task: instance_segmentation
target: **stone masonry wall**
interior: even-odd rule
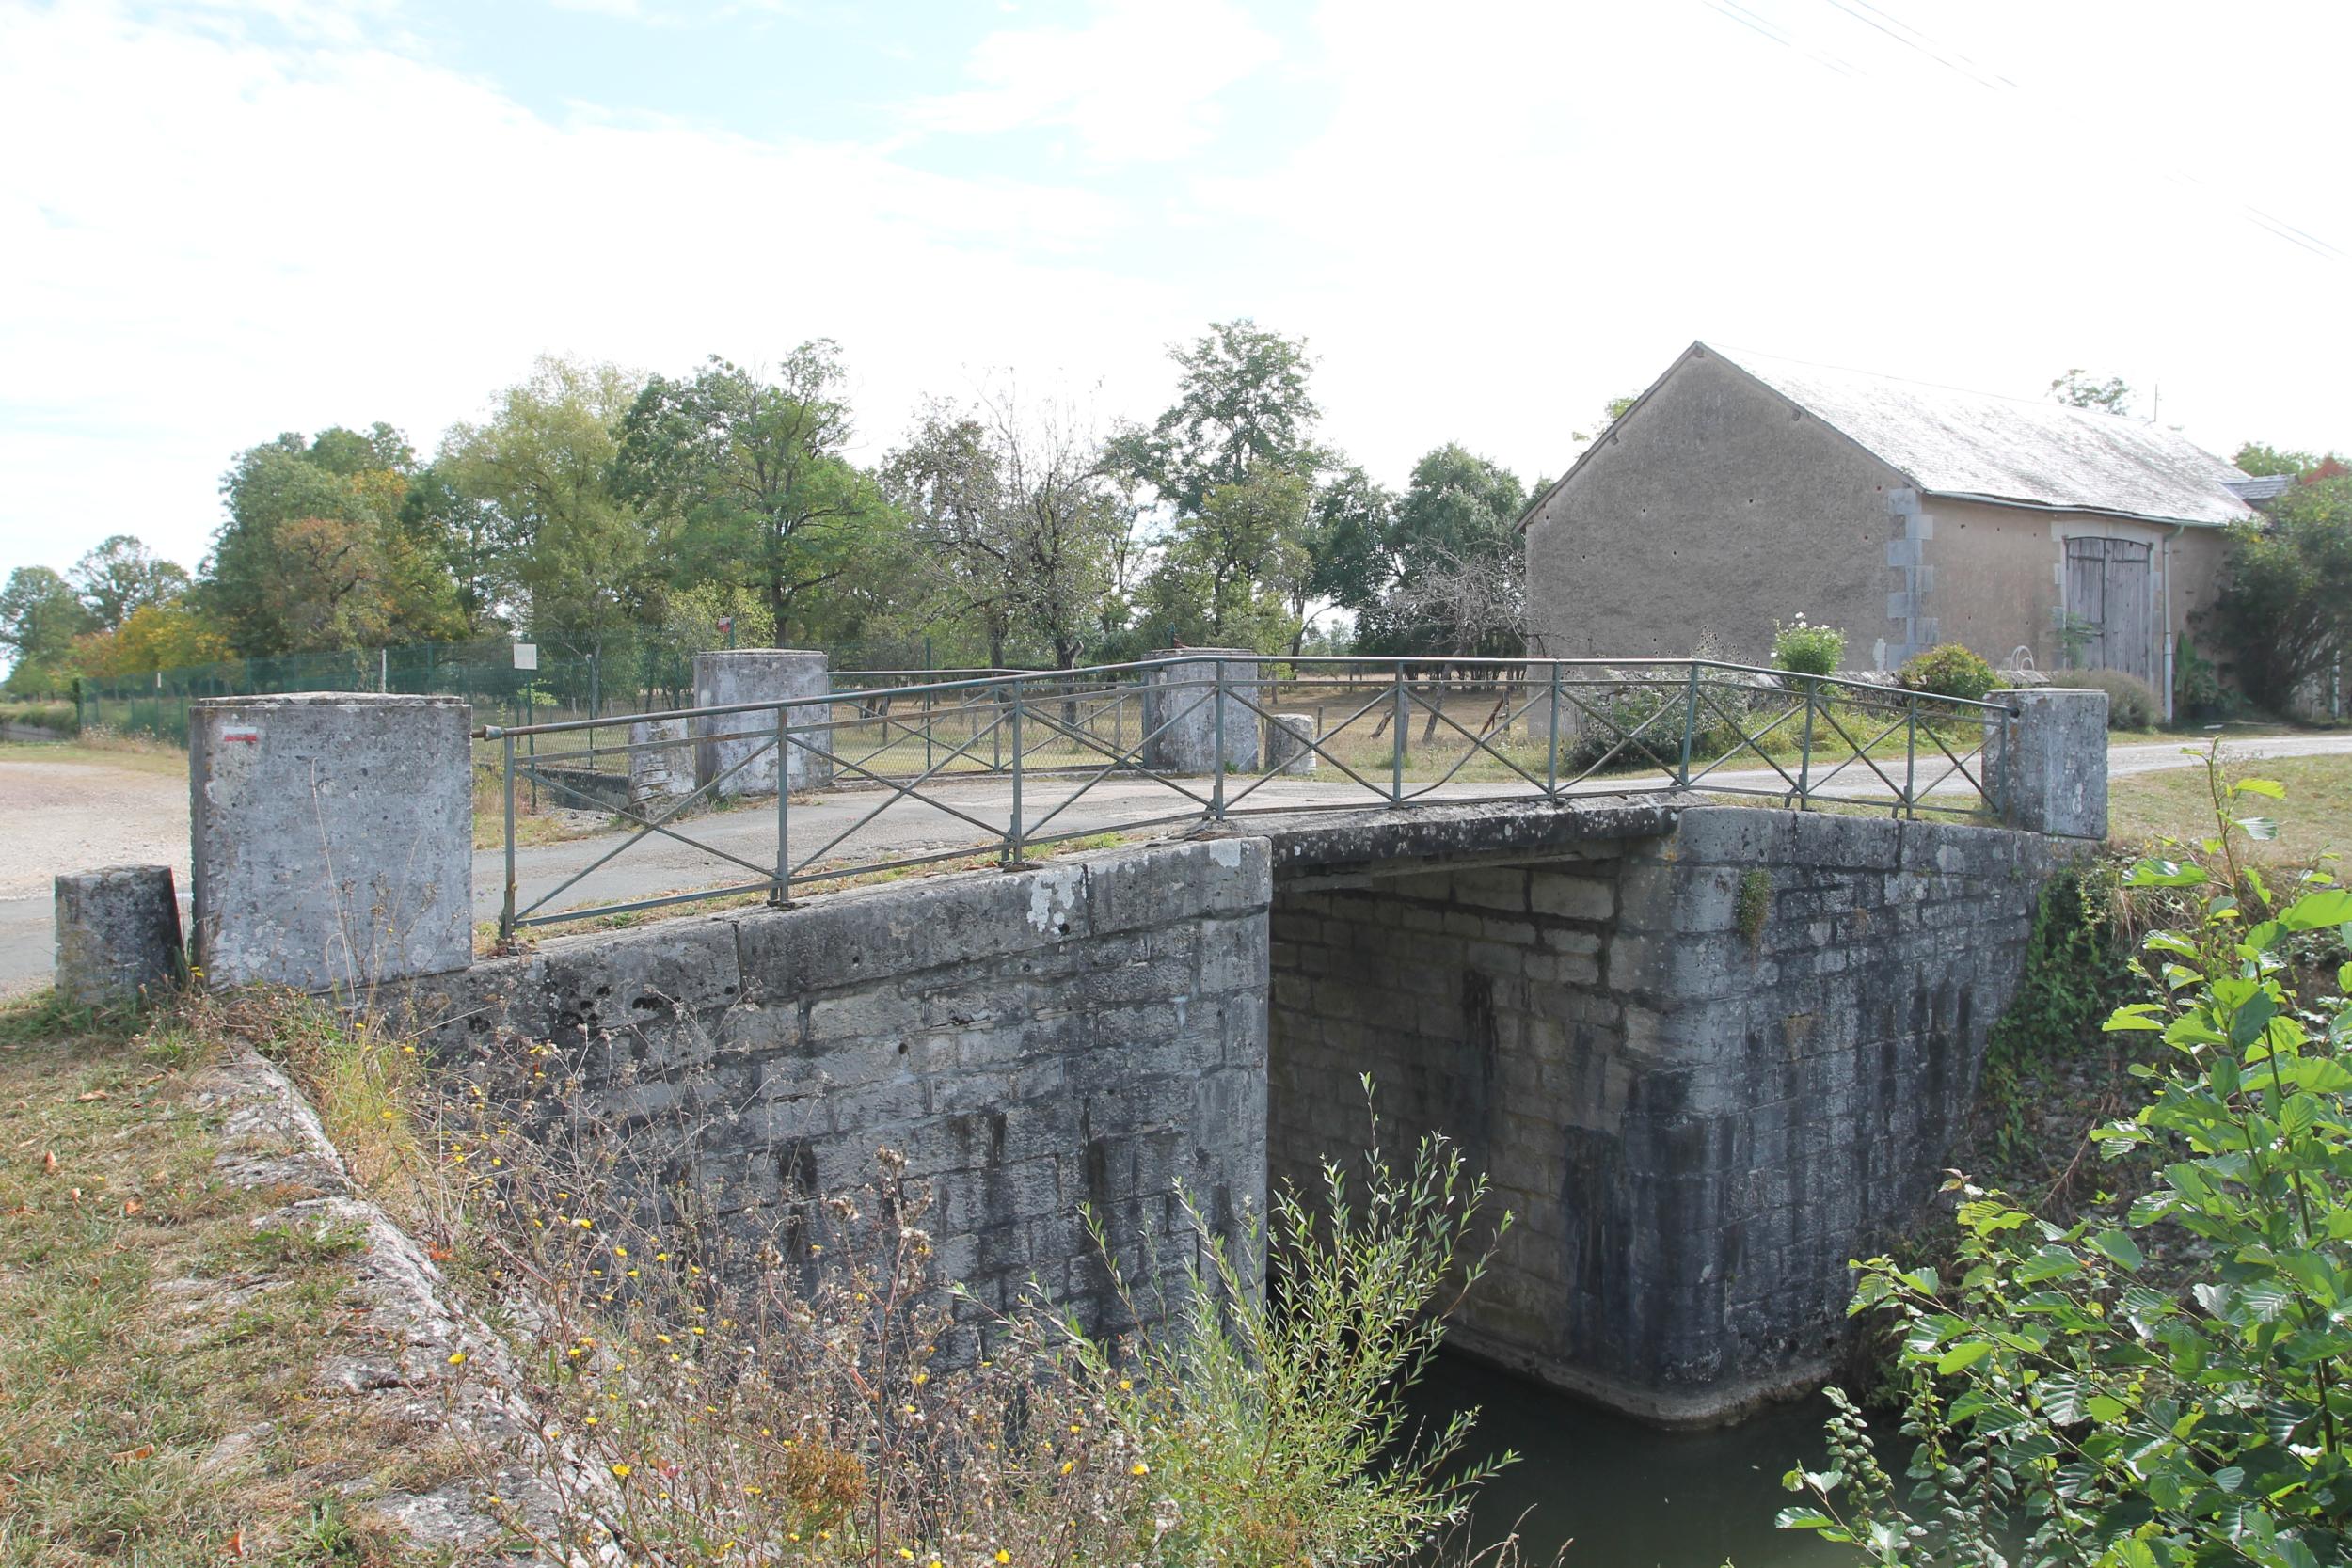
[[[1587,846],[1578,861],[1417,875],[1323,892],[1309,879],[1279,891],[1272,916],[1271,1169],[1278,1180],[1310,1173],[1315,1154],[1345,1155],[1364,1139],[1358,1073],[1374,1073],[1395,1150],[1430,1129],[1456,1136],[1518,1217],[1492,1273],[1466,1305],[1452,1343],[1652,1419],[1713,1421],[1822,1376],[1842,1325],[1852,1257],[1866,1255],[1933,1189],[1947,1141],[1966,1112],[1989,1028],[2013,990],[2049,851],[2038,836],[1992,830],[1740,808],[1687,810],[1673,836]],[[1742,929],[1742,889],[1762,924]]]
[[[1179,1184],[1236,1244],[1243,1209],[1263,1201],[1267,863],[1263,841],[1226,840],[1077,857],[1018,873],[944,878],[830,895],[794,909],[673,921],[634,932],[553,941],[538,952],[411,985],[398,1000],[447,1069],[510,1056],[530,1041],[551,1041],[580,1076],[580,1108],[617,1123],[669,1164],[668,1176],[723,1190],[723,1207],[755,1212],[873,1180],[877,1148],[899,1148],[936,1196],[930,1219],[940,1275],[999,1307],[1033,1280],[1103,1329],[1127,1321],[1079,1217],[1082,1204],[1102,1216],[1123,1262],[1155,1250],[1166,1286],[1188,1253]]]

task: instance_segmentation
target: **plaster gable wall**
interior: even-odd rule
[[[1869,667],[1882,655],[1899,652],[1909,631],[1889,596],[1909,587],[1908,573],[1890,567],[1889,543],[1905,539],[1905,523],[1890,503],[1906,489],[1902,475],[1728,364],[1703,351],[1682,361],[1540,507],[1527,527],[1529,622],[1535,651],[1554,657],[1678,657],[1708,640],[1723,657],[1763,663],[1775,624],[1799,614],[1848,630],[1850,666]]]

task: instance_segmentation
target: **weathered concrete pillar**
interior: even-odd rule
[[[698,652],[693,664],[696,707],[828,695],[831,689],[828,656],[819,650],[744,649]],[[721,798],[774,793],[777,787],[773,744],[774,714],[758,712],[707,717],[696,721],[698,736],[736,735],[741,738],[700,741],[696,749],[696,783],[703,785],[720,778],[714,793]],[[822,788],[832,783],[832,731],[818,727],[831,720],[830,709],[819,703],[792,707],[788,716],[793,728],[813,727],[793,741],[786,777],[791,789]]]
[[[69,1002],[87,1007],[135,1003],[175,986],[183,975],[185,961],[172,873],[168,865],[136,865],[59,876],[55,879],[55,989]]]
[[[1984,753],[1985,776],[2007,826],[2058,836],[2104,840],[2108,832],[2107,696],[2099,690],[2044,688],[2005,689],[1990,692],[1988,700],[2018,709],[2017,716],[2005,721],[1988,718]]]
[[[1266,721],[1266,771],[1292,776],[1315,772],[1318,757],[1309,744],[1315,736],[1316,722],[1314,715],[1308,713],[1277,713]]]
[[[1148,738],[1142,755],[1146,767],[1161,772],[1184,775],[1212,773],[1216,766],[1218,699],[1211,684],[1222,674],[1225,694],[1222,700],[1225,767],[1230,770],[1256,771],[1261,754],[1259,716],[1249,705],[1257,700],[1259,655],[1248,649],[1187,649],[1157,652],[1152,658],[1182,660],[1153,667],[1145,675],[1143,722]]]
[[[274,981],[307,990],[348,991],[380,981],[466,968],[472,958],[470,708],[456,697],[304,693],[202,700],[191,705],[189,730],[193,874],[191,927],[195,964],[209,986]]]
[[[685,719],[641,721],[629,726],[628,739],[631,749],[628,765],[629,804],[642,814],[650,815],[672,801],[691,793],[695,785],[695,754]]]

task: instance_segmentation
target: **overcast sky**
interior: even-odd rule
[[[1236,314],[1311,340],[1327,437],[1392,484],[1428,447],[1454,439],[1534,476],[1560,471],[1606,398],[1645,386],[1690,340],[2026,397],[2071,365],[2123,376],[2202,444],[2352,445],[2345,301],[2352,221],[2339,204],[2352,5],[2074,0],[1657,0],[1248,5],[1212,0],[829,4],[829,0],[234,0],[151,4],[0,4],[0,567],[70,562],[105,534],[131,531],[194,567],[219,520],[217,479],[235,451],[283,431],[390,420],[424,451],[548,351],[675,372],[711,353],[771,362],[804,338],[838,338],[854,372],[863,456],[887,450],[920,395],[963,392],[996,366],[1102,387],[1104,414],[1148,417],[1167,401],[1166,344]]]

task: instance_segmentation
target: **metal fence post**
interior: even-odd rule
[[[1800,806],[1810,805],[1809,780],[1810,759],[1814,732],[1814,716],[1815,688],[1808,682],[1804,691],[1805,710],[1798,796]]]
[[[788,905],[790,886],[789,816],[789,759],[790,729],[789,705],[780,705],[776,710],[776,777],[777,784],[775,879],[769,902],[780,907]]]
[[[1409,724],[1409,693],[1404,662],[1399,661],[1395,668],[1395,688],[1393,699],[1394,723],[1391,773],[1392,804],[1401,806],[1403,800],[1403,778]]]
[[[504,883],[500,931],[501,946],[512,942],[516,932],[517,888],[516,855],[515,753],[514,738],[510,732],[502,736],[503,763]]]
[[[1681,740],[1677,784],[1688,789],[1691,778],[1691,768],[1699,700],[1699,666],[1695,659],[1691,662],[1686,697],[1686,719]]]
[[[1223,821],[1225,814],[1225,777],[1226,771],[1224,689],[1223,663],[1221,659],[1214,664],[1212,722],[1214,755],[1211,814],[1214,820]]]
[[[1902,806],[1907,816],[1916,818],[1916,793],[1915,777],[1918,697],[1915,692],[1908,695],[1906,706],[1906,762]]]
[[[1013,761],[1011,772],[1011,795],[1008,848],[1005,863],[1008,867],[1018,866],[1025,862],[1025,837],[1023,786],[1023,693],[1021,684],[1015,680],[1011,688],[1010,725]]]
[[[1559,709],[1561,694],[1561,673],[1559,664],[1555,661],[1549,664],[1549,692],[1547,757],[1547,798],[1557,800],[1558,793],[1558,769]]]

